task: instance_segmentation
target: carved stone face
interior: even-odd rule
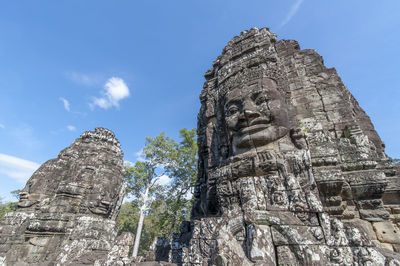
[[[289,128],[288,109],[282,97],[277,89],[277,85],[275,81],[268,78],[264,78],[261,83],[234,89],[227,93],[224,107],[226,123],[228,128],[232,151],[232,155],[240,154],[255,148],[264,146],[281,138],[287,134]]]
[[[51,205],[52,210],[56,209],[65,213],[89,213],[107,217],[112,213],[113,209],[116,205],[121,188],[122,180],[120,173],[121,167],[117,159],[112,152],[105,149],[110,146],[101,146],[94,140],[87,143],[79,141],[79,150],[76,146],[72,146],[63,151],[58,158],[48,161],[33,175],[20,195],[19,207],[32,208],[44,201],[47,197],[53,199],[47,204]],[[74,150],[74,156],[65,156],[70,152]]]
[[[35,172],[27,183],[24,189],[19,193],[20,197],[19,201],[18,206],[24,208],[30,207],[35,205],[41,201],[54,195],[58,185],[59,181],[57,178],[59,175],[56,168],[47,167],[51,164],[51,160],[43,165]],[[50,180],[46,176],[53,176]],[[48,171],[48,175],[44,174]]]

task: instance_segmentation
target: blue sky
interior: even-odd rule
[[[275,1],[271,0],[225,1],[218,0],[168,1],[163,0],[129,1],[72,0],[64,1],[38,1],[21,0],[0,2],[0,198],[11,200],[10,191],[22,188],[36,167],[55,156],[83,132],[100,126],[113,130],[120,141],[126,160],[135,161],[147,136],[155,136],[163,131],[171,137],[177,137],[179,129],[195,127],[200,104],[198,99],[204,80],[203,75],[230,39],[244,30],[253,27],[268,27],[282,39],[296,39],[303,49],[315,49],[323,57],[327,66],[336,68],[343,81],[373,121],[377,130],[387,147],[386,152],[391,157],[400,158],[400,94],[399,53],[400,33],[400,1],[338,0],[334,1],[298,0]]]

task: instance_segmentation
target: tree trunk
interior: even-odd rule
[[[147,185],[143,199],[143,204],[140,209],[140,215],[138,223],[137,231],[136,232],[135,241],[132,253],[132,257],[137,257],[140,241],[144,218],[147,207],[148,196],[149,192],[150,185],[151,184]]]
[[[173,238],[174,229],[176,221],[176,216],[177,215],[173,214],[172,222],[170,230],[170,242],[172,242]]]
[[[170,231],[170,240],[172,243],[173,238],[174,228],[176,223],[177,213],[178,210],[174,210],[174,213],[172,215],[172,221]],[[177,201],[176,206],[180,206],[181,196],[182,195],[179,195]]]

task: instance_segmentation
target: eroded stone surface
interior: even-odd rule
[[[267,29],[254,28],[241,34],[230,41],[205,75],[206,81],[200,97],[201,107],[198,120],[199,174],[194,193],[195,197],[191,223],[187,224],[180,234],[176,235],[172,244],[173,261],[179,264],[192,265],[399,265],[400,256],[390,250],[396,250],[398,243],[395,239],[383,237],[383,227],[392,229],[393,221],[399,222],[399,189],[398,168],[392,166],[384,151],[384,146],[368,117],[342,82],[334,69],[325,68],[321,57],[313,50],[301,50],[296,41],[285,40],[277,41],[276,36]],[[392,206],[383,205],[382,196]],[[374,241],[382,241],[380,247],[375,247]],[[384,193],[388,183],[391,191]],[[380,249],[388,245],[392,248]]]
[[[117,230],[115,220],[118,214],[125,191],[123,160],[119,142],[111,131],[98,127],[93,131],[89,131],[84,133],[67,148],[60,152],[57,158],[47,161],[33,174],[22,191],[17,211],[6,215],[5,220],[0,226],[0,256],[6,265],[92,265],[98,261],[105,261],[109,253],[115,257],[114,261],[119,260],[126,255],[128,249],[121,248],[129,241],[134,241],[125,235],[115,243]],[[113,246],[119,244],[119,249]]]

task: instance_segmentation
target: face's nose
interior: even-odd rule
[[[244,119],[248,119],[256,117],[258,117],[258,113],[252,110],[246,109],[244,109],[241,113],[241,118]]]
[[[246,99],[243,103],[243,107],[240,115],[240,119],[246,119],[248,120],[254,118],[261,116],[260,115],[257,109],[255,104],[249,99]]]

